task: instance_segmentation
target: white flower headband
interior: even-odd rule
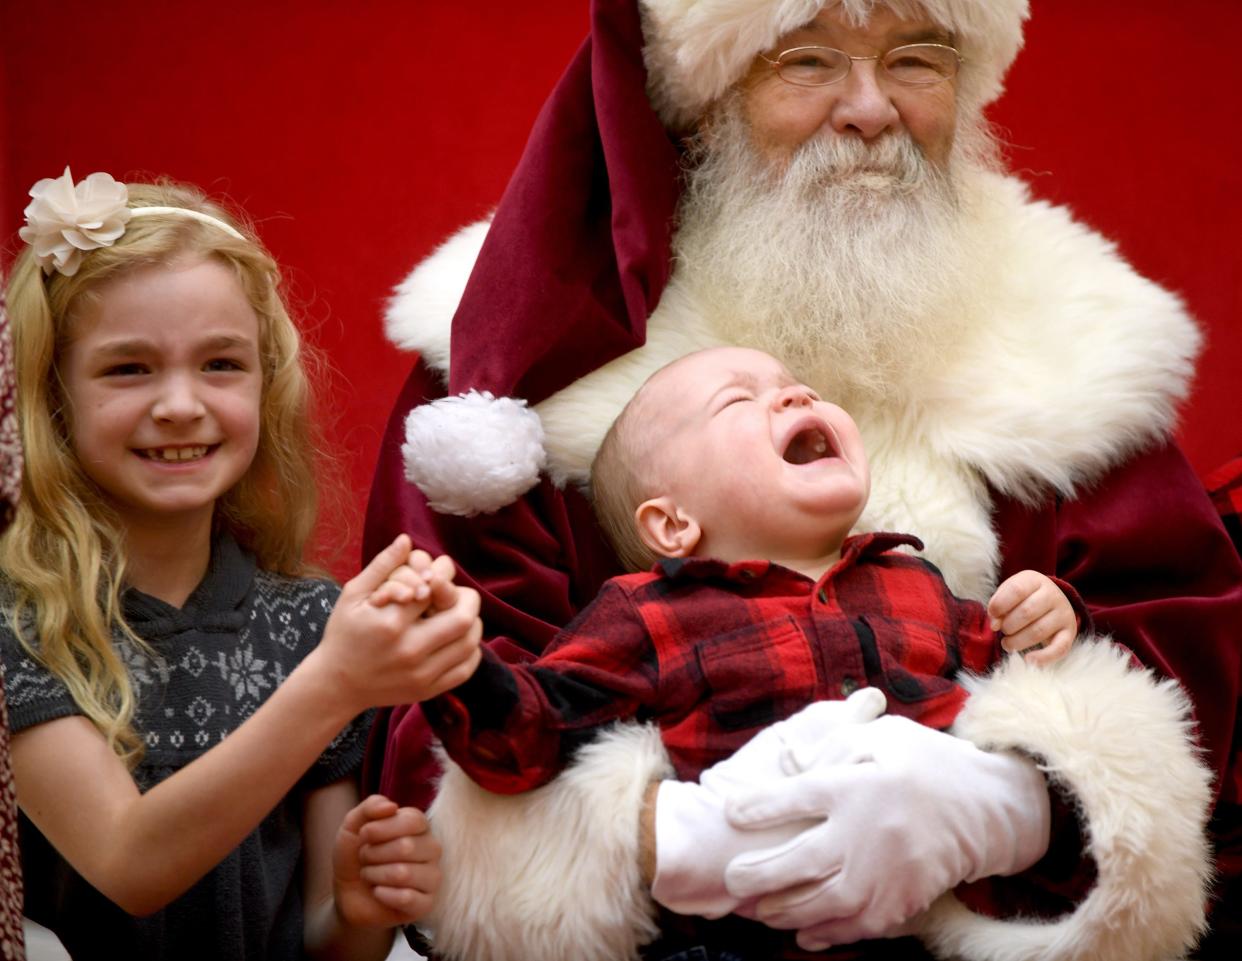
[[[77,272],[84,252],[112,245],[122,236],[130,219],[135,216],[166,214],[181,216],[216,226],[236,238],[244,240],[243,235],[230,225],[208,214],[186,208],[161,206],[128,207],[127,187],[104,172],[92,173],[75,186],[68,165],[60,178],[42,178],[29,191],[32,201],[24,211],[26,225],[19,230],[19,237],[32,247],[35,258],[46,275],[54,270],[71,277]]]

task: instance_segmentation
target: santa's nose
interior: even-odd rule
[[[859,136],[868,143],[900,124],[900,116],[891,97],[888,84],[884,82],[882,69],[875,60],[861,60],[854,63],[848,75],[831,89],[836,98],[829,116],[829,124],[838,134]]]

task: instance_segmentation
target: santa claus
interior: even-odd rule
[[[406,529],[425,550],[450,553],[484,598],[484,624],[506,657],[536,653],[618,567],[592,520],[586,487],[591,461],[612,419],[649,373],[691,350],[730,342],[764,349],[856,417],[872,460],[873,491],[860,528],[916,533],[956,594],[984,600],[1002,577],[1026,567],[1056,574],[1079,589],[1101,630],[1126,648],[1084,646],[1051,672],[1013,662],[970,684],[973,694],[951,734],[935,734],[916,759],[871,743],[866,723],[832,734],[887,770],[873,825],[821,845],[814,833],[863,788],[863,764],[839,765],[831,778],[782,778],[776,736],[707,785],[671,782],[657,734],[627,727],[596,739],[556,783],[525,796],[496,798],[449,770],[432,813],[444,845],[445,886],[433,926],[436,951],[455,958],[795,958],[831,943],[839,958],[1158,959],[1181,957],[1203,934],[1211,866],[1205,822],[1215,800],[1221,849],[1237,811],[1230,761],[1240,685],[1236,633],[1242,618],[1242,564],[1171,433],[1201,339],[1178,298],[1135,273],[1110,243],[1006,173],[984,117],[1021,45],[1028,0],[594,0],[591,35],[547,103],[509,188],[490,222],[467,227],[412,273],[391,303],[387,325],[394,342],[421,355],[394,413],[367,515],[370,549]],[[417,707],[391,711],[377,727],[374,756],[382,789],[404,801],[427,802],[436,769]],[[774,804],[803,818],[804,837],[755,857],[762,833],[726,816],[720,784],[772,780]],[[1015,811],[1051,799],[1050,838],[1036,864],[1007,862]],[[763,895],[754,919],[687,920],[674,913]],[[1009,774],[986,778],[958,738],[1010,759]],[[1227,902],[1213,916],[1215,945],[1229,938]]]

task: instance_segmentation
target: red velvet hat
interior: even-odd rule
[[[450,397],[415,409],[408,418],[404,453],[408,475],[440,512],[466,515],[500,509],[535,484],[546,463],[542,425],[530,407],[645,341],[647,319],[658,303],[670,271],[670,239],[679,191],[677,131],[686,131],[747,69],[757,53],[771,48],[783,34],[812,20],[825,0],[592,0],[589,35],[541,111],[518,166],[498,206],[452,320],[447,381]],[[958,97],[962,109],[979,109],[1000,94],[1004,73],[1020,47],[1028,0],[886,0],[897,13],[923,15],[951,31],[968,67],[959,78]],[[844,14],[863,22],[877,3],[873,0],[840,0]],[[417,331],[401,339],[431,355]]]

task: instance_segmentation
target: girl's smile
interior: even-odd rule
[[[181,447],[168,447],[148,449],[136,449],[135,453],[139,456],[149,460],[167,464],[178,464],[201,460],[219,445],[196,445]]]
[[[258,444],[262,382],[257,319],[232,270],[215,260],[198,260],[140,269],[104,286],[74,321],[74,336],[65,351],[60,371],[68,403],[71,441],[83,467],[131,529],[150,524],[166,530],[172,520],[209,525],[215,501],[238,482],[250,467]]]

